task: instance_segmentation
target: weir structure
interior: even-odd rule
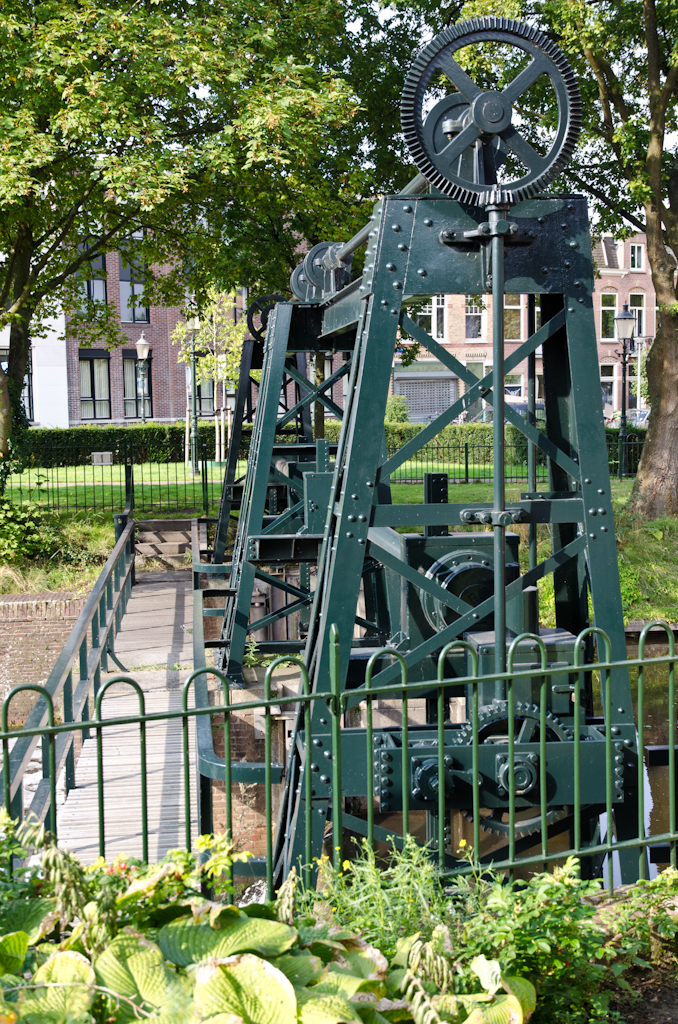
[[[268,768],[282,788],[271,873],[277,880],[309,854],[319,856],[340,791],[343,828],[357,835],[377,834],[400,845],[409,830],[432,847],[449,870],[459,863],[453,845],[456,816],[465,815],[491,844],[491,858],[501,861],[532,849],[539,830],[545,852],[577,843],[585,874],[601,871],[601,827],[621,842],[638,837],[638,749],[626,652],[593,314],[593,269],[586,200],[575,195],[545,195],[543,190],[565,167],[580,131],[580,100],[572,71],[556,46],[532,27],[510,20],[486,17],[441,32],[417,57],[404,85],[402,130],[419,173],[400,194],[380,198],[367,225],[347,243],[327,242],[314,246],[291,277],[292,301],[277,301],[268,312],[258,399],[245,480],[236,482],[239,434],[233,435],[213,553],[194,572],[228,577],[220,637],[209,644],[233,687],[243,686],[242,662],[252,634],[285,617],[295,621],[296,636],[260,642],[259,653],[303,657],[310,676],[311,712],[300,708],[285,763]],[[429,474],[422,504],[391,504],[390,474],[481,398],[493,411],[494,498],[488,503],[455,502],[455,488],[444,474]],[[387,456],[383,429],[394,351],[404,334],[460,378],[466,392],[396,453]],[[427,295],[491,295],[494,365],[481,381],[422,328],[412,307]],[[399,703],[393,688],[401,678],[418,683],[438,677],[446,686],[418,689],[424,711],[414,722],[400,703],[400,725],[375,726],[366,720],[365,695],[389,686],[389,701]],[[518,501],[507,501],[504,474],[505,422],[524,436],[531,482]],[[504,294],[529,295],[529,336],[511,356],[504,355]],[[530,89],[549,91],[559,114],[548,139],[515,115]],[[311,438],[309,408],[318,401],[343,421],[338,445]],[[504,377],[527,360],[528,413],[521,417],[504,399]],[[256,623],[249,618],[253,591],[258,581],[284,592],[287,603]],[[318,387],[305,375],[308,356],[341,352],[340,366]],[[494,51],[518,73],[501,87],[487,87],[482,56]],[[552,577],[556,627],[540,628],[536,584]],[[638,849],[620,848],[621,878],[630,882],[639,872]],[[542,352],[545,425],[536,422],[536,350]],[[330,674],[338,681],[342,712],[330,715],[319,694],[330,693]],[[246,349],[237,403],[244,409],[253,353]],[[601,661],[616,662],[596,690],[591,667],[598,651]],[[549,488],[536,490],[536,459],[548,464]],[[240,509],[232,554],[226,555],[229,515]],[[332,386],[346,379],[344,409],[332,401]],[[365,245],[363,273],[352,279],[352,258]],[[538,526],[549,526],[550,551],[538,544]],[[251,765],[251,781],[261,780],[262,765]],[[296,576],[272,571],[275,566],[294,567]],[[295,402],[288,402],[291,381],[298,388]],[[589,669],[562,673],[576,663]]]

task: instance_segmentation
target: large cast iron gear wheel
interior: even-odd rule
[[[574,74],[562,52],[542,33],[528,25],[511,19],[488,17],[459,23],[436,36],[416,58],[406,78],[401,101],[401,113],[403,132],[414,163],[432,186],[453,198],[475,205],[487,205],[498,188],[503,194],[502,201],[518,202],[535,195],[562,172],[574,149],[581,127],[581,99]],[[533,60],[501,91],[483,92],[454,59],[455,52],[471,44],[486,42],[512,44],[530,55]],[[548,75],[557,97],[559,119],[554,141],[545,156],[538,153],[512,123],[513,104],[543,74]],[[425,118],[424,102],[430,81],[437,71],[442,72],[458,91],[442,98]],[[506,157],[509,149],[529,170],[522,178],[497,184],[497,170]]]
[[[508,701],[496,701],[479,711],[478,720],[479,743],[492,742],[496,747],[498,738],[508,735]],[[515,743],[537,743],[540,723],[540,711],[537,705],[518,702],[514,703]],[[508,837],[509,827],[507,808],[500,807],[481,810],[480,824],[484,830]],[[516,836],[527,836],[539,831],[541,826],[541,815],[527,813],[525,817],[519,817],[520,813],[530,812],[529,808],[518,808],[515,831]],[[573,732],[556,716],[547,711],[547,742],[573,740]],[[458,731],[455,742],[461,745],[472,745],[472,725],[469,721]],[[547,821],[551,823],[561,818],[566,811],[562,808],[557,807],[547,809]],[[461,813],[472,821],[472,813],[465,809]]]

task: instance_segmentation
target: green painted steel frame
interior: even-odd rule
[[[498,228],[478,231],[488,213],[439,196],[387,196],[375,206],[363,277],[335,294],[323,296],[311,317],[305,308],[280,303],[270,320],[260,402],[243,501],[244,509],[233,557],[232,588],[241,591],[226,614],[220,643],[229,649],[229,673],[237,682],[248,623],[251,591],[257,569],[249,559],[261,534],[284,361],[287,351],[354,344],[344,413],[305,649],[314,693],[330,692],[330,658],[338,655],[344,692],[359,593],[366,559],[374,559],[412,582],[411,569],[382,542],[383,528],[440,526],[474,521],[468,517],[484,511],[510,513],[503,525],[495,525],[495,547],[503,569],[503,531],[511,519],[530,524],[531,569],[475,609],[452,597],[433,579],[416,583],[460,616],[453,623],[404,653],[407,669],[426,669],[436,654],[490,612],[501,625],[504,604],[548,574],[554,574],[557,625],[576,635],[588,627],[588,591],[593,603],[595,626],[609,637],[612,658],[619,663],[611,673],[607,686],[614,725],[633,722],[628,672],[622,667],[625,645],[593,318],[593,274],[586,204],[580,197],[539,198],[518,205],[505,216],[519,227],[514,237],[497,212],[489,212]],[[494,424],[495,494],[492,505],[390,505],[389,476],[450,422],[480,398],[500,408]],[[466,393],[396,454],[386,457],[382,427],[399,327],[465,383]],[[481,381],[407,315],[402,305],[408,298],[439,293],[475,294],[487,291],[493,281],[500,391],[496,390],[493,370]],[[550,490],[534,494],[534,481],[520,502],[503,502],[503,417],[527,437],[530,465],[538,448],[547,459]],[[534,374],[534,353],[543,346],[546,434],[503,402],[503,375],[527,358]],[[540,295],[542,326],[504,360],[501,332],[502,292]],[[294,743],[281,814],[293,838],[303,772]],[[536,565],[536,524],[550,523],[554,548],[550,557]],[[637,814],[627,804],[615,816],[620,838],[632,835]],[[392,685],[401,669],[392,663],[374,674],[370,685],[377,690]],[[294,837],[289,848],[277,850],[277,864],[296,861],[299,841]],[[330,625],[337,625],[341,648],[334,654]],[[286,535],[295,522],[303,533],[301,509],[298,518],[288,513]],[[318,855],[322,830],[316,822],[312,849]],[[363,699],[361,689],[346,696],[347,706]],[[504,668],[505,648],[501,642],[496,669]],[[624,875],[634,870],[624,858]],[[275,520],[266,529],[277,533]]]

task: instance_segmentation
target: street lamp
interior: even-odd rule
[[[635,325],[635,316],[629,309],[628,303],[624,303],[622,311],[615,319],[617,337],[623,348],[615,353],[621,361],[622,369],[622,397],[619,442],[621,451],[619,461],[619,477],[620,479],[627,473],[627,422],[626,413],[627,391],[627,368],[629,357],[635,350],[635,344],[633,336]]]
[[[195,339],[200,327],[199,317],[195,316],[187,319],[187,328],[191,333],[191,424],[190,439],[192,472],[195,476],[198,472],[198,427],[197,404],[196,359]]]
[[[146,406],[145,408],[147,390],[148,357],[150,349],[150,345],[145,339],[143,331],[136,343],[138,369],[137,390],[141,392],[141,414],[142,424],[146,423]]]

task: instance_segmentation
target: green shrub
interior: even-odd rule
[[[407,400],[404,396],[394,394],[389,396],[387,400],[385,417],[386,421],[391,423],[398,422],[409,422],[409,406]]]
[[[19,504],[4,500],[0,502],[0,563],[18,563],[27,558],[42,556],[49,558],[58,547],[59,536],[51,513],[35,504],[28,502]]]

